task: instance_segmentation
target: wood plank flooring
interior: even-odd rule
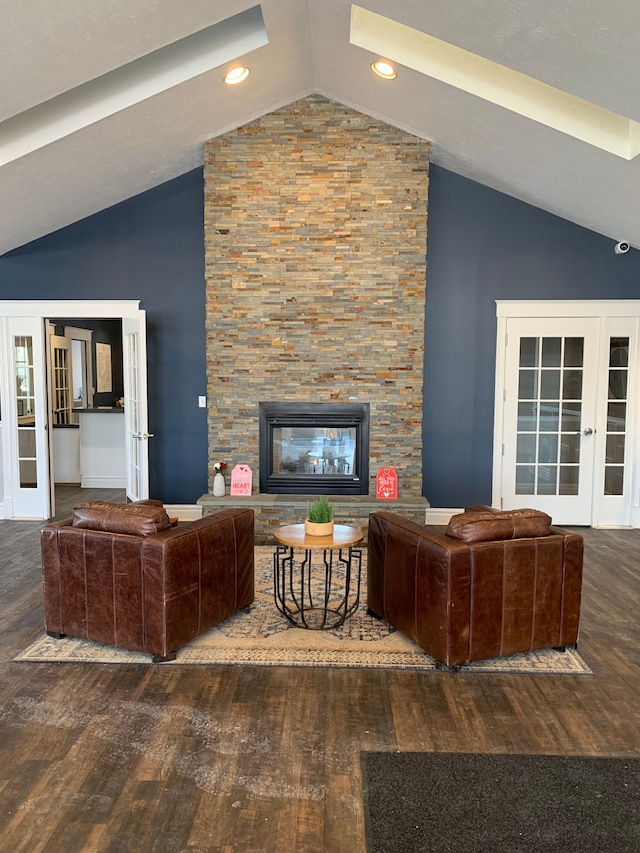
[[[359,757],[362,750],[433,751],[640,756],[640,531],[585,530],[586,557],[580,650],[596,677],[489,675],[276,668],[127,666],[13,663],[12,658],[42,632],[38,523],[4,521],[0,523],[0,633],[5,654],[0,665],[0,853],[348,853],[366,853]],[[59,499],[59,514],[67,512],[75,497],[70,491],[67,505]]]

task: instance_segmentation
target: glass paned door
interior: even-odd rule
[[[638,331],[639,317],[619,317],[603,337],[603,366],[600,384],[601,390],[599,406],[597,471],[594,492],[594,522],[603,526],[629,525],[632,521],[635,483],[634,468],[637,464],[637,396],[633,391],[637,387]]]
[[[616,527],[635,523],[638,485],[636,469],[638,452],[637,374],[640,303],[610,303],[576,303],[583,316],[556,317],[552,313],[557,303],[535,303],[535,307],[550,312],[547,316],[525,316],[532,303],[508,303],[514,314],[503,314],[499,322],[493,503],[508,508],[531,506],[548,512],[556,523]]]
[[[36,439],[36,410],[34,370],[33,337],[29,335],[17,335],[13,338],[14,360],[16,383],[17,460],[18,464],[18,478],[20,489],[37,489],[38,481]]]
[[[598,337],[598,323],[592,319],[515,319],[508,320],[507,331],[503,437],[502,501],[504,508],[531,507],[542,509],[566,524],[589,524],[591,519],[591,501],[594,464]]]
[[[579,490],[580,468],[580,430],[583,388],[584,338],[540,337],[520,337],[518,384],[518,410],[516,428],[517,437],[515,483],[516,495],[577,495]]]
[[[45,388],[44,349],[44,328],[41,320],[36,318],[11,318],[8,323],[10,378],[16,385],[10,412],[6,412],[6,425],[10,432],[10,445],[11,468],[10,472],[11,516],[16,518],[33,519],[45,519],[50,517],[51,504],[49,470],[48,437],[48,415]]]
[[[129,500],[133,501],[149,498],[148,467],[148,439],[153,436],[148,432],[146,370],[146,316],[144,311],[139,311],[137,318],[123,318],[123,347],[125,404],[124,408],[126,441],[126,493]]]
[[[50,349],[51,407],[52,421],[53,425],[67,425],[73,423],[72,414],[72,402],[73,398],[72,381],[72,363],[70,343],[66,337],[54,335],[49,335]]]
[[[627,419],[629,356],[630,337],[610,337],[608,343],[607,398],[606,442],[604,476],[604,494],[608,496],[620,496],[624,495],[625,469],[625,461],[627,442]]]

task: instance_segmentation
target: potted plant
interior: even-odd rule
[[[307,506],[307,517],[305,520],[305,534],[315,536],[328,536],[332,535],[334,527],[333,514],[333,506],[326,496],[323,496],[318,499],[309,502]]]

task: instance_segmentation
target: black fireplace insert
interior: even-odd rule
[[[368,495],[369,485],[369,404],[337,403],[295,403],[261,402],[259,406],[259,464],[261,493],[305,494]]]

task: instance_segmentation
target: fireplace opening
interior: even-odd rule
[[[259,465],[261,493],[368,495],[369,475],[369,404],[340,404],[263,402],[259,404]]]

